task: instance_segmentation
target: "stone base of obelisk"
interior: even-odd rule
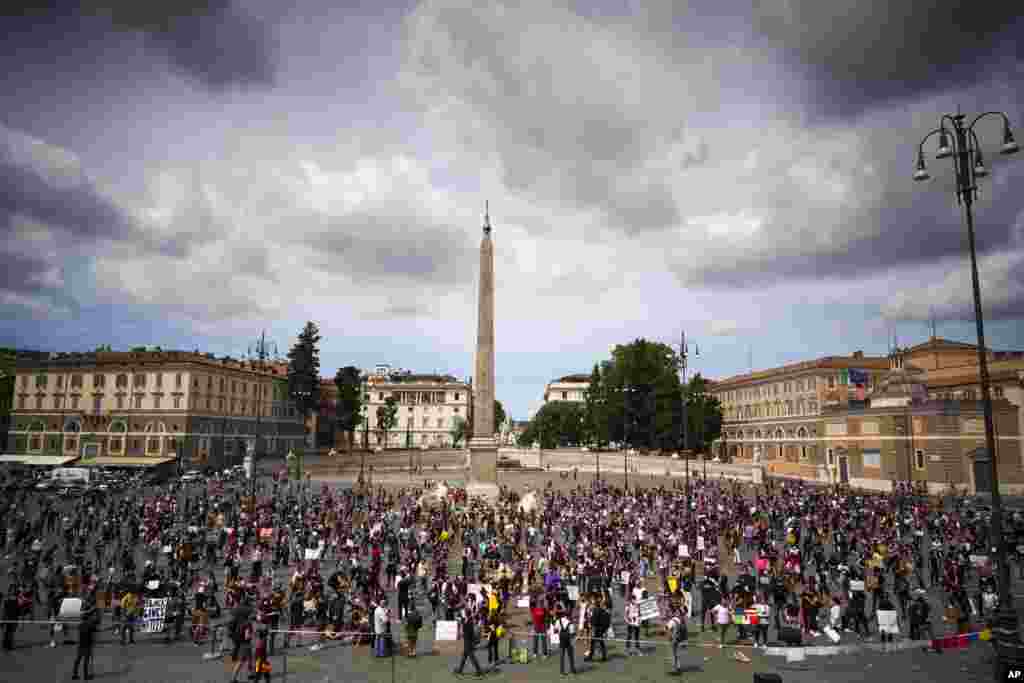
[[[490,501],[498,500],[499,488],[497,484],[497,468],[498,446],[496,439],[483,437],[473,437],[469,442],[470,460],[466,488],[468,496],[482,497]]]

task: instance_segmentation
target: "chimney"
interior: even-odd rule
[[[851,356],[855,359],[863,359],[863,351],[861,350],[856,350]]]

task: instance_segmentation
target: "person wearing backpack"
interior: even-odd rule
[[[567,658],[570,670],[573,675],[577,673],[575,665],[574,652],[574,642],[576,635],[576,626],[565,612],[561,611],[556,622],[559,634],[560,656],[560,674],[566,675],[565,665]]]
[[[666,625],[670,638],[672,654],[673,668],[673,673],[677,674],[681,673],[681,651],[687,647],[688,641],[688,629],[686,620],[680,613],[676,612]]]

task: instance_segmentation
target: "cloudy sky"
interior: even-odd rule
[[[479,241],[484,201],[489,199],[496,247],[498,396],[516,419],[528,417],[549,378],[587,370],[614,345],[640,336],[669,342],[683,330],[701,348],[692,368],[713,377],[829,354],[884,352],[892,330],[903,344],[924,340],[932,313],[943,337],[974,341],[964,221],[953,197],[951,163],[930,160],[931,184],[912,182],[917,143],[946,112],[1006,111],[1024,137],[1024,4],[946,0],[655,0],[565,4],[556,0],[495,3],[428,0],[419,3],[235,0],[140,3],[127,0],[64,0],[56,9],[0,10],[0,260],[0,344],[61,351],[148,344],[241,355],[264,327],[284,353],[307,318],[321,325],[324,375],[349,362],[363,368],[381,362],[420,371],[472,374]],[[987,119],[977,127],[992,175],[982,183],[976,219],[988,338],[996,348],[1024,348],[1024,154],[1000,158],[1001,122]]]

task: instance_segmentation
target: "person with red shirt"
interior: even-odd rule
[[[546,635],[548,618],[547,609],[542,605],[537,597],[532,598],[531,613],[534,629],[534,636],[533,651],[534,657],[539,657],[542,648],[544,658],[549,657],[549,648]]]

